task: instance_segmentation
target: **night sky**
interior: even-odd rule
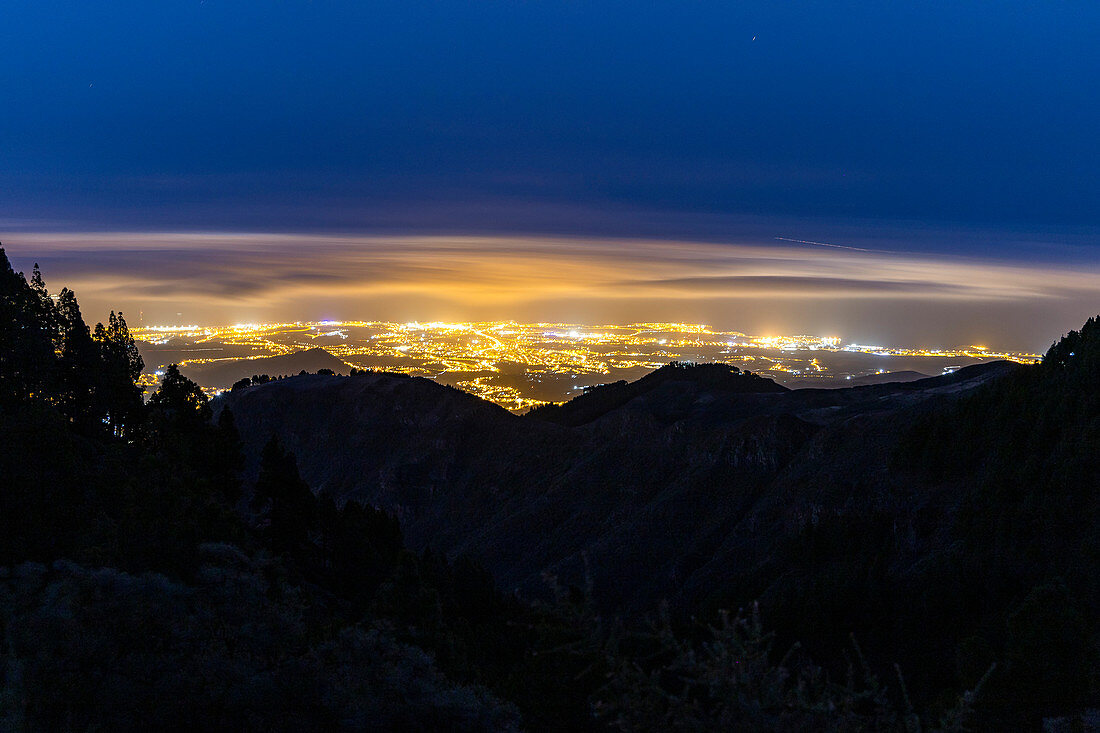
[[[986,340],[1008,347],[1038,349],[1100,310],[1100,10],[1096,3],[457,2],[147,1],[139,2],[5,2],[0,7],[0,236],[17,267],[41,260],[51,287],[74,286],[93,319],[112,306],[165,322],[287,318],[568,318],[584,322],[684,318],[747,331],[827,332],[881,342]]]

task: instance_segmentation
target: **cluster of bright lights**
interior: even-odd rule
[[[1007,359],[1028,363],[1039,360],[1039,355],[992,351],[984,346],[968,346],[957,349],[930,349],[842,343],[840,336],[751,336],[735,331],[716,331],[703,324],[656,323],[586,326],[566,323],[468,322],[327,321],[268,324],[238,324],[222,327],[188,326],[155,326],[133,330],[135,338],[161,346],[176,338],[188,346],[179,354],[181,367],[217,362],[266,358],[319,346],[351,366],[425,376],[445,381],[513,410],[526,409],[546,401],[533,396],[542,382],[567,383],[572,394],[581,390],[585,384],[604,382],[611,373],[636,373],[656,369],[673,360],[715,360],[736,362],[766,375],[808,378],[831,376],[814,353],[855,352],[880,356],[991,359]],[[233,346],[234,355],[211,358],[210,352]],[[522,374],[531,390],[515,384],[516,374]],[[224,385],[209,388],[211,394]]]

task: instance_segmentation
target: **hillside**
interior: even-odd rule
[[[976,366],[945,377],[840,390],[788,390],[757,376],[732,375],[752,386],[747,391],[713,379],[714,371],[669,366],[629,386],[613,385],[584,394],[557,410],[583,426],[572,428],[543,420],[538,413],[522,417],[426,379],[376,373],[348,377],[298,376],[225,395],[214,403],[230,406],[254,454],[272,432],[297,454],[304,478],[317,490],[372,503],[397,513],[413,545],[476,555],[507,585],[538,591],[546,569],[579,580],[585,556],[596,581],[596,595],[611,607],[640,609],[706,584],[706,559],[774,492],[774,485],[800,470],[838,470],[851,482],[885,471],[885,453],[869,463],[863,445],[843,445],[823,458],[820,445],[865,423],[896,438],[909,411],[929,400],[956,397],[1015,367],[1002,363]],[[613,394],[597,410],[589,407],[606,392]]]
[[[6,642],[0,653],[0,721],[14,729],[148,729],[165,711],[197,728],[333,729],[338,721],[400,729],[515,730],[652,729],[654,719],[707,731],[734,720],[753,730],[913,730],[910,704],[931,724],[958,731],[973,707],[959,691],[981,688],[974,720],[977,730],[1036,730],[1044,718],[1083,713],[1098,700],[1100,493],[1100,324],[1095,318],[1054,345],[1039,366],[986,363],[940,377],[839,389],[788,390],[723,365],[670,365],[637,382],[600,389],[547,414],[522,417],[430,380],[388,374],[304,375],[241,387],[210,404],[199,386],[170,365],[153,397],[143,403],[135,381],[144,365],[121,315],[88,329],[71,290],[51,297],[37,271],[30,281],[11,271],[0,249],[0,611]]]
[[[653,398],[663,403],[662,413],[668,418],[691,411],[689,406],[704,394],[716,395],[783,392],[787,389],[770,380],[727,364],[714,363],[694,364],[673,362],[632,382],[622,381],[585,388],[584,393],[563,404],[547,404],[531,410],[527,417],[569,426],[576,426],[589,423],[613,411],[642,396]]]
[[[899,382],[908,382],[928,378],[930,375],[921,372],[909,370],[877,373],[862,376],[849,378],[827,377],[784,379],[784,386],[793,389],[818,388],[842,388]]]
[[[322,348],[316,347],[282,355],[247,359],[231,359],[203,364],[183,365],[180,372],[202,386],[224,388],[229,387],[242,378],[266,374],[271,376],[296,375],[303,371],[313,373],[323,369],[329,369],[336,373],[346,373],[351,369],[348,365]]]
[[[1000,361],[939,377],[842,389],[787,390],[762,380],[744,392],[713,381],[712,374],[676,367],[640,386],[611,385],[554,410],[554,423],[535,415],[520,417],[427,380],[380,374],[351,377],[296,377],[223,397],[257,443],[273,431],[295,450],[307,481],[340,497],[354,497],[398,513],[412,545],[479,559],[504,587],[543,593],[547,571],[574,585],[589,583],[599,606],[632,616],[667,600],[678,613],[700,613],[758,598],[783,635],[829,654],[839,653],[836,629],[855,631],[880,661],[904,659],[912,694],[925,701],[942,687],[945,659],[960,659],[955,685],[972,685],[1007,641],[993,629],[1050,573],[1032,570],[984,601],[973,557],[959,558],[956,549],[965,538],[966,479],[933,476],[912,461],[914,434],[938,435],[941,447],[964,448],[970,438],[941,432],[961,429],[942,415],[1013,391],[1039,371]]]
[[[300,376],[237,390],[214,401],[216,411],[229,405],[243,434],[252,436],[251,446],[259,445],[274,433],[298,457],[303,475],[316,491],[328,493],[342,502],[351,498],[387,508],[400,517],[405,534],[418,546],[452,550],[468,541],[470,527],[481,523],[486,508],[502,509],[501,502],[528,493],[531,472],[547,473],[579,443],[557,426],[530,425],[502,408],[461,391],[423,378],[365,371],[352,377],[314,375]]]

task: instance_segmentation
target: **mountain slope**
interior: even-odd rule
[[[623,397],[621,386],[596,410],[590,393],[562,407],[559,414],[581,426],[567,427],[532,416],[520,417],[459,391],[423,379],[376,373],[349,377],[300,376],[235,392],[217,401],[231,407],[253,454],[273,432],[297,455],[304,478],[317,490],[372,503],[398,513],[412,545],[474,554],[506,585],[540,589],[542,571],[552,570],[575,582],[587,571],[596,579],[597,596],[610,606],[641,608],[684,592],[687,578],[700,570],[778,478],[807,465],[818,471],[830,465],[847,477],[868,472],[858,445],[822,459],[820,444],[847,422],[887,414],[884,430],[895,437],[901,423],[893,416],[930,400],[960,394],[1014,368],[1004,363],[974,367],[949,376],[907,383],[838,390],[787,390],[757,376],[734,375],[751,389],[731,388],[728,370],[716,381],[712,372],[674,367]]]
[[[265,374],[272,376],[295,375],[303,371],[312,373],[324,369],[347,373],[351,367],[319,346],[288,354],[250,359],[232,359],[204,364],[185,365],[180,369],[183,374],[202,386],[226,388],[243,378]]]
[[[818,388],[841,388],[898,382],[906,382],[929,378],[929,374],[910,370],[876,373],[863,376],[845,378],[833,377],[800,378],[783,380],[784,385],[791,389]]]
[[[544,405],[529,411],[528,417],[569,426],[576,426],[589,423],[640,397],[648,397],[654,402],[655,393],[667,403],[663,411],[667,417],[690,410],[690,401],[702,393],[715,394],[776,393],[788,390],[770,380],[730,365],[718,363],[697,364],[673,362],[632,382],[621,381],[587,388],[583,394],[565,403]]]
[[[295,377],[235,391],[215,402],[231,406],[242,435],[252,436],[252,449],[274,434],[297,456],[304,477],[316,491],[328,493],[339,500],[355,499],[388,508],[401,518],[403,529],[415,546],[452,550],[479,524],[479,516],[500,506],[500,501],[526,495],[530,481],[527,473],[548,471],[560,450],[577,442],[556,426],[529,424],[500,407],[453,388],[424,379],[395,374],[368,372],[351,377],[312,375]],[[462,520],[470,514],[472,524]]]
[[[757,599],[782,640],[800,639],[818,657],[840,658],[844,631],[854,632],[880,669],[900,660],[912,698],[928,704],[946,689],[970,689],[994,661],[999,669],[988,685],[991,729],[1082,705],[1089,693],[1099,599],[1093,568],[1100,564],[1100,469],[1099,328],[1093,322],[1055,347],[1039,367],[990,362],[934,378],[840,389],[730,388],[679,366],[642,386],[614,385],[544,414],[521,417],[427,380],[379,374],[356,377],[297,377],[223,397],[256,442],[274,430],[296,451],[306,480],[339,495],[354,496],[400,513],[412,545],[477,557],[505,588],[544,592],[544,572],[579,587],[588,583],[600,608],[634,617],[667,599],[675,615],[704,615]]]

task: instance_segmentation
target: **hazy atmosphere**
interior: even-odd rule
[[[584,323],[687,319],[745,331],[832,332],[856,339],[946,345],[981,340],[1006,348],[1041,349],[1098,308],[1100,192],[1097,152],[1100,12],[1088,4],[979,3],[924,10],[899,4],[629,3],[240,3],[10,3],[0,10],[0,36],[7,56],[0,82],[5,113],[0,120],[0,234],[18,268],[40,260],[53,280],[76,288],[87,311],[100,318],[112,307],[157,323],[340,318],[565,320]]]
[[[75,289],[91,315],[122,308],[134,325],[205,324],[334,320],[458,321],[516,320],[598,324],[658,321],[697,322],[758,335],[804,333],[840,336],[850,342],[946,347],[988,342],[1000,348],[1045,351],[1054,327],[1062,332],[1078,324],[1083,309],[1100,302],[1100,267],[1069,260],[1069,246],[1047,251],[1050,261],[1038,264],[1005,257],[898,251],[764,239],[739,244],[640,239],[605,239],[520,236],[352,236],[330,235],[113,233],[23,234],[8,238],[15,265],[30,271],[31,258],[20,256],[20,250],[30,251],[52,279]],[[869,246],[875,238],[843,240]]]
[[[692,0],[0,0],[0,731],[204,731],[538,733],[1100,732],[1100,2]]]

